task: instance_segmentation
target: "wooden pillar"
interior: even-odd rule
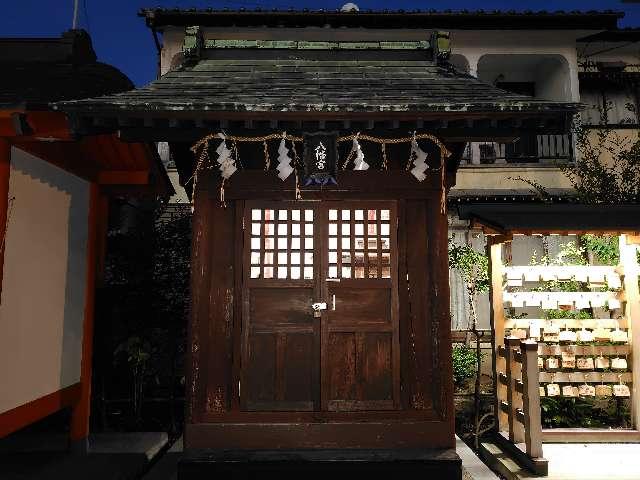
[[[538,342],[520,342],[520,348],[522,355],[523,409],[525,416],[524,430],[525,434],[526,453],[532,458],[539,458],[543,456],[542,447],[542,433],[539,382],[539,370],[537,362],[538,354]]]
[[[100,198],[99,187],[97,183],[91,183],[89,197],[88,228],[87,245],[85,306],[83,328],[83,338],[80,381],[81,386],[80,397],[77,403],[72,410],[70,437],[73,449],[81,453],[88,451],[89,420],[90,416],[91,390],[92,366],[93,340],[95,300],[96,270],[98,247],[97,243],[98,217],[100,206]]]
[[[520,364],[515,357],[515,350],[519,347],[520,339],[508,337],[504,342],[506,366],[507,392],[507,397],[508,410],[507,414],[508,434],[508,440],[515,444],[524,443],[524,430],[523,425],[518,422],[516,418],[517,409],[521,409],[523,407],[517,399],[516,390],[516,384],[521,375],[521,368]]]
[[[640,271],[636,256],[636,250],[640,242],[640,238],[626,235],[621,235],[619,240],[620,262],[623,270],[624,278],[623,282],[626,299],[625,308],[625,316],[630,329],[630,337],[632,365],[631,364],[632,376],[632,406],[631,417],[634,429],[640,428],[640,297],[638,283],[638,278]]]
[[[490,237],[487,244],[489,260],[490,290],[491,307],[490,314],[490,323],[493,336],[492,363],[493,367],[494,389],[494,410],[496,417],[496,430],[505,432],[509,431],[508,420],[507,414],[503,412],[500,406],[500,399],[507,397],[507,387],[498,381],[500,373],[505,373],[507,366],[506,360],[498,354],[498,347],[504,343],[505,321],[503,303],[503,279],[502,246],[498,239],[494,239]]]
[[[0,137],[0,304],[1,300],[4,260],[4,256],[8,217],[9,198],[8,200],[9,192],[10,164],[11,154],[11,146],[6,139]]]

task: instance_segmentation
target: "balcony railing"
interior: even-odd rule
[[[571,135],[534,135],[521,137],[509,143],[487,142],[472,142],[468,143],[462,156],[461,165],[512,164],[546,164],[551,165],[559,163],[569,163],[574,161],[573,144]]]

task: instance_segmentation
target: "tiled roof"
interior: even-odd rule
[[[60,109],[67,111],[86,111],[173,112],[177,111],[206,112],[489,112],[543,112],[574,111],[578,109],[577,104],[542,101],[500,90],[473,77],[427,61],[398,61],[272,60],[204,59],[191,66],[184,66],[167,74],[143,88],[99,98],[60,103]]]
[[[147,8],[140,10],[139,15],[145,18],[148,25],[157,28],[169,25],[185,26],[190,25],[215,26],[281,26],[293,27],[316,26],[390,28],[491,29],[588,29],[598,30],[613,29],[617,27],[617,21],[624,16],[623,12],[610,10],[596,11],[588,11],[474,10],[361,10],[357,12],[342,12],[338,10],[304,10],[252,9],[212,9]]]
[[[98,62],[83,65],[63,64],[43,64],[23,62],[24,63],[0,63],[0,69],[3,73],[0,77],[0,109],[4,106],[21,106],[32,109],[48,108],[48,103],[56,101],[78,99],[131,89],[133,85],[129,79],[116,68],[106,64]]]
[[[97,61],[88,35],[80,30],[64,33],[60,38],[25,39],[21,38],[0,38],[0,107],[18,107],[34,109],[47,109],[50,102],[83,98],[127,90],[133,88],[132,82],[116,68]]]
[[[640,28],[629,28],[616,29],[604,31],[579,39],[578,42],[586,43],[597,42],[636,42],[640,40]]]

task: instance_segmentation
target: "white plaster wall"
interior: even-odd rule
[[[479,61],[485,55],[545,55],[562,57],[567,63],[567,72],[563,75],[568,75],[567,84],[563,98],[553,98],[554,100],[579,101],[578,63],[577,65],[576,39],[586,36],[595,31],[534,31],[530,30],[508,31],[489,31],[455,30],[451,31],[452,53],[462,55],[466,58],[472,75],[477,75]],[[509,81],[526,81],[522,76]]]
[[[564,101],[572,99],[572,97],[568,64],[563,57],[558,58],[552,57],[540,62],[536,78],[536,85],[538,88],[537,97],[548,100]]]
[[[184,40],[184,28],[172,27],[166,27],[163,32],[163,36],[161,56],[161,75],[165,74],[172,69],[176,67],[178,63],[182,61],[182,47]]]
[[[11,409],[76,383],[80,380],[80,374],[86,282],[87,219],[88,215],[89,187],[88,183],[26,152],[12,148],[9,197],[15,197],[7,230],[2,297],[0,308],[0,413]]]

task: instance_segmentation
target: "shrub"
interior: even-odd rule
[[[453,373],[454,383],[458,388],[464,385],[468,379],[473,378],[476,372],[477,357],[475,351],[468,346],[464,345],[454,345],[452,354],[453,360]]]

